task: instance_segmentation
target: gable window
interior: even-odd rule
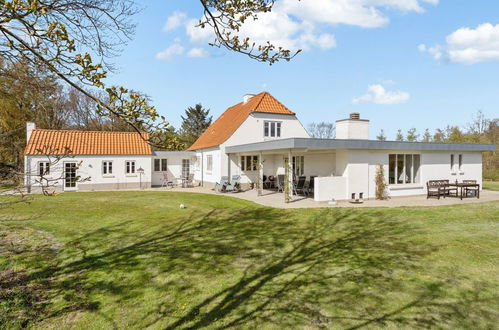
[[[50,163],[48,162],[39,162],[38,165],[38,175],[40,176],[44,176],[50,174]]]
[[[241,156],[241,170],[244,171],[256,171],[258,168],[258,156],[252,155],[248,156]]]
[[[126,169],[126,174],[135,174],[135,161],[126,161],[125,165]]]
[[[154,171],[157,172],[163,172],[167,171],[167,159],[154,159]]]
[[[271,121],[265,121],[264,124],[264,137],[280,137],[281,135],[281,122]]]
[[[213,168],[213,156],[211,155],[207,155],[206,160],[206,168],[207,172],[212,172]]]
[[[407,184],[420,183],[420,154],[389,154],[389,169],[388,173],[389,179],[389,184]]]
[[[304,156],[293,156],[292,160],[293,174],[296,176],[303,176],[304,174]]]
[[[103,161],[102,164],[102,174],[105,175],[109,175],[113,173],[113,162],[111,161]]]

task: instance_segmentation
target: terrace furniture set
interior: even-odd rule
[[[233,175],[230,181],[228,176],[222,176],[220,183],[216,183],[213,189],[216,191],[221,192],[238,192],[241,190],[240,187],[240,182],[241,176],[239,175]]]
[[[434,197],[440,198],[441,197],[459,197],[461,200],[466,197],[474,197],[479,198],[480,194],[480,186],[476,180],[463,180],[463,182],[459,183],[457,181],[454,183],[450,183],[449,180],[431,180],[427,182],[427,198]]]
[[[193,187],[194,185],[194,175],[195,174],[191,173],[187,176],[183,176],[179,178],[172,177],[167,173],[163,173],[162,186],[160,187],[172,188],[180,186],[183,188]]]

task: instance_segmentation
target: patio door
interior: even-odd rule
[[[64,165],[64,191],[76,191],[77,189],[77,175],[76,170],[77,172],[77,166],[76,162],[65,162]]]
[[[183,159],[182,162],[182,177],[187,178],[189,177],[190,171],[190,160],[188,159]]]

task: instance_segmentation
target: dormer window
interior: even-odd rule
[[[265,121],[264,124],[264,137],[280,138],[281,134],[281,122],[271,121]]]

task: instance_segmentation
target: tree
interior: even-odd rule
[[[426,128],[422,138],[422,142],[431,142],[432,138],[431,134],[428,128]]]
[[[386,199],[386,189],[387,185],[385,179],[384,168],[383,164],[379,164],[376,170],[375,180],[376,186],[375,195],[377,200],[382,200]]]
[[[246,21],[251,20],[256,21],[259,15],[267,13],[271,11],[276,0],[250,0],[238,1],[216,0],[200,0],[204,10],[204,17],[198,22],[201,28],[209,27],[213,28],[215,35],[215,40],[210,44],[217,47],[224,47],[230,50],[245,54],[255,60],[272,64],[282,59],[289,61],[301,51],[300,49],[293,52],[279,45],[275,45],[268,41],[267,43],[258,45],[245,36],[240,34],[240,30]]]
[[[416,133],[416,128],[412,128],[408,130],[406,140],[410,142],[416,142],[418,140],[419,136],[420,135]]]
[[[444,142],[453,143],[460,143],[464,142],[464,138],[463,133],[458,126],[447,126],[446,131],[446,141]]]
[[[203,133],[212,123],[212,116],[209,116],[210,109],[203,108],[202,104],[198,103],[193,107],[188,107],[185,111],[185,116],[181,116],[182,122],[180,132],[181,140],[185,143],[186,147],[190,147]]]
[[[321,122],[317,123],[313,122],[308,125],[308,133],[309,133],[311,137],[315,138],[326,139],[330,139],[334,138],[335,134],[335,125],[332,123],[325,122]]]
[[[396,137],[396,141],[404,141],[404,137],[402,133],[402,131],[400,128],[397,132]]]
[[[436,129],[434,134],[433,137],[433,141],[436,142],[440,143],[445,142],[446,138],[445,132],[441,129]]]
[[[376,140],[382,141],[386,141],[387,139],[387,137],[386,137],[383,129],[382,128],[379,134],[378,134],[376,138],[378,139]]]

